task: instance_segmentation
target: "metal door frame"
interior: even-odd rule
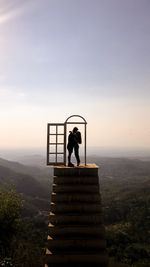
[[[86,166],[87,160],[87,147],[86,149],[87,135],[86,137],[87,133],[87,122],[82,116],[78,115],[72,115],[68,117],[65,122],[65,131],[66,131],[65,133],[66,139],[65,143],[67,144],[67,126],[68,124],[72,125],[70,124],[74,125],[74,124],[76,125],[81,124],[79,125],[84,125],[84,161]],[[82,122],[80,121],[81,122],[68,121],[72,118],[74,117],[77,117],[83,120]],[[66,164],[66,154],[65,155],[65,166]],[[66,148],[65,147],[65,151],[66,153]]]

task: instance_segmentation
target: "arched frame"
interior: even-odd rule
[[[75,125],[73,124],[77,125],[80,124],[84,125],[84,162],[86,166],[86,156],[87,152],[86,145],[87,135],[86,137],[87,133],[87,122],[82,116],[78,115],[72,115],[68,117],[65,122],[65,130],[66,136],[65,140],[66,138],[65,145],[65,164],[66,166],[67,153],[66,149],[67,141],[67,126],[68,124]],[[78,122],[71,121],[69,120],[76,117],[77,118],[79,118],[83,120],[81,121],[76,121]]]

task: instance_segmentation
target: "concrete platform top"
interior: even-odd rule
[[[86,164],[81,164],[78,166],[70,167],[63,165],[53,167],[56,168],[60,168],[58,169],[62,168],[60,169],[64,168],[67,169],[65,168],[70,169],[79,168],[77,169],[82,168],[100,168],[94,163],[90,163],[88,164],[84,165]]]
[[[54,169],[54,176],[98,176],[98,168],[99,168],[96,164],[92,163],[94,164],[82,164],[79,166],[70,167],[66,166],[55,166]]]

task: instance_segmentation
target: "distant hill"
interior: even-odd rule
[[[44,168],[46,165],[46,157],[43,156],[39,154],[30,154],[28,155],[24,155],[17,157],[16,156],[16,161],[21,163],[25,165],[32,166],[32,167],[34,166],[38,166],[40,168]]]
[[[17,192],[21,194],[24,201],[24,209],[23,213],[28,216],[32,216],[32,214],[36,214],[40,211],[49,210],[50,198],[51,183],[50,174],[49,176],[47,172],[47,177],[44,176],[45,172],[36,167],[26,166],[17,162],[8,161],[1,158],[0,159],[0,185],[4,186],[13,187],[13,186],[16,188]],[[35,176],[33,176],[29,174],[33,174]],[[38,178],[37,180],[37,176],[38,174]]]
[[[100,157],[94,156],[92,157],[88,157],[88,162],[96,163],[99,167],[99,176],[102,177],[108,176],[113,177],[120,177],[120,179],[124,177],[129,177],[129,176],[133,178],[135,176],[141,176],[145,175],[145,176],[150,174],[150,161],[147,160],[145,161],[137,159],[122,158],[118,158]]]
[[[31,176],[22,173],[18,173],[14,171],[9,168],[2,166],[0,166],[0,182],[1,184],[14,185],[19,193],[24,193],[22,194],[28,195],[34,197],[38,196],[42,197],[46,198],[45,197],[47,194],[47,190],[45,190],[43,186],[39,183],[41,182],[36,181],[36,179]]]
[[[28,160],[28,162],[27,159],[23,165],[23,160],[22,163],[16,161],[12,161],[1,158],[0,159],[0,165],[7,168],[12,169],[10,170],[17,172],[15,173],[20,173],[29,175],[33,177],[37,180],[42,182],[43,184],[43,181],[51,179],[53,174],[53,170],[45,165],[38,164],[38,161],[36,162],[34,157],[34,162],[33,166],[31,163],[32,161],[32,156],[30,156]],[[29,165],[25,163],[30,162],[30,164]]]

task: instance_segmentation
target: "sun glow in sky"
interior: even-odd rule
[[[0,0],[0,148],[44,147],[46,143],[46,126],[48,122],[64,122],[69,115],[78,114],[84,117],[88,123],[88,146],[139,147],[150,148],[150,15],[150,0],[144,0],[68,0]]]

